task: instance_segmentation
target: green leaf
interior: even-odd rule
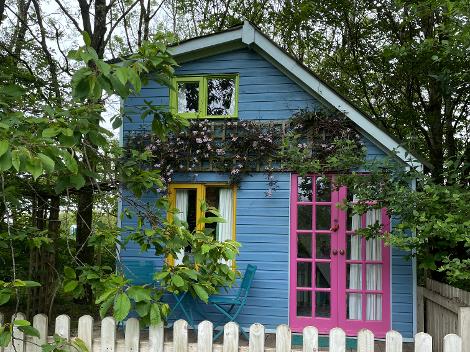
[[[155,280],[159,281],[163,279],[169,275],[171,273],[168,271],[161,271],[163,272],[155,273],[154,278]]]
[[[175,286],[180,287],[184,286],[184,280],[177,274],[175,274],[171,279],[171,280]]]
[[[23,332],[27,335],[37,337],[38,337],[39,339],[40,335],[39,331],[35,328],[31,326],[21,326],[20,325],[19,330]]]
[[[48,156],[42,153],[38,153],[37,155],[41,161],[44,167],[44,168],[47,172],[51,172],[54,170],[55,164],[54,160],[53,160]],[[16,170],[16,167],[15,168]]]
[[[201,285],[197,284],[193,284],[192,286],[198,297],[203,301],[207,303],[209,297],[207,292]]]
[[[64,286],[64,292],[67,293],[71,292],[71,291],[75,290],[75,289],[78,285],[78,281],[74,280],[70,281],[68,281]]]
[[[8,151],[0,157],[0,172],[3,171],[8,171],[12,166],[12,161],[11,152]]]
[[[72,345],[76,347],[79,351],[84,352],[90,352],[87,347],[83,340],[82,340],[79,338],[74,338],[72,341]]]
[[[32,324],[29,321],[21,319],[17,319],[19,320],[14,320],[13,324],[16,326],[29,326]]]
[[[126,67],[117,67],[115,71],[115,74],[121,84],[125,85],[127,83],[128,77],[128,73],[129,69]]]
[[[153,303],[151,306],[150,311],[150,325],[154,326],[160,323],[161,321],[161,316],[159,307],[157,303]]]
[[[20,170],[20,165],[21,161],[20,156],[20,152],[17,150],[13,150],[12,153],[12,164],[14,168],[18,171]]]
[[[0,291],[0,305],[3,305],[10,301],[11,295],[11,291],[5,289]]]
[[[25,285],[25,287],[41,287],[41,284],[35,281],[25,280],[27,281],[23,281]]]
[[[76,278],[76,274],[74,270],[71,268],[67,266],[65,266],[64,269],[64,276],[69,279],[74,279]]]
[[[81,188],[85,185],[86,182],[84,177],[80,174],[76,174],[78,175],[74,175],[70,176],[70,182],[77,190]]]
[[[97,298],[95,303],[98,304],[99,304],[105,301],[112,295],[116,293],[117,290],[118,289],[113,287],[105,291],[102,295]]]
[[[101,304],[99,311],[101,319],[102,318],[104,318],[110,308],[113,304],[114,300],[114,297],[112,296],[110,297],[108,297],[107,300],[105,300],[103,304]]]
[[[77,174],[78,172],[78,166],[77,162],[74,158],[69,152],[64,150],[63,152],[62,150],[62,156],[64,160],[65,165],[68,170],[74,174]]]
[[[32,157],[26,164],[26,171],[30,172],[34,179],[35,181],[42,174],[43,170],[43,166],[41,160],[37,157]]]
[[[115,301],[114,304],[114,317],[117,321],[121,321],[125,319],[129,313],[131,307],[131,303],[129,298],[126,293],[122,293],[117,296]]]
[[[150,313],[148,312],[150,311],[151,303],[149,302],[139,302],[135,304],[135,309],[139,316],[142,317],[143,317]]]
[[[131,286],[126,292],[128,296],[136,302],[146,301],[150,301],[151,299],[150,293],[148,288],[146,288],[139,286]]]
[[[52,127],[44,129],[42,133],[42,137],[47,138],[51,138],[56,136],[61,133],[61,129],[56,127]]]
[[[0,333],[0,346],[3,347],[7,347],[11,340],[11,334],[9,330],[6,330]]]
[[[89,33],[86,31],[82,31],[82,37],[86,46],[91,46],[91,39]]]
[[[9,147],[9,142],[6,140],[1,140],[0,143],[0,156],[1,156],[6,153]]]

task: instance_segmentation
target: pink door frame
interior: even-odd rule
[[[304,327],[309,325],[317,327],[320,333],[328,333],[331,328],[339,326],[344,329],[347,335],[355,337],[360,329],[366,328],[374,332],[375,337],[384,337],[391,325],[390,308],[391,304],[390,289],[390,261],[391,251],[389,247],[383,245],[382,252],[382,260],[373,262],[365,260],[365,239],[362,240],[362,259],[357,261],[346,260],[346,255],[336,254],[331,254],[331,287],[329,291],[331,295],[330,300],[331,313],[329,318],[314,317],[315,301],[315,295],[312,293],[312,317],[297,317],[297,291],[309,290],[305,288],[297,288],[297,262],[309,260],[302,258],[297,258],[297,234],[303,230],[297,230],[297,205],[302,203],[297,201],[298,174],[292,174],[291,178],[290,231],[290,267],[289,300],[289,323],[293,331],[300,332]],[[331,191],[331,224],[332,228],[336,223],[340,226],[336,231],[322,231],[331,234],[331,251],[336,250],[341,253],[346,253],[346,236],[352,232],[346,231],[347,213],[334,205],[343,200],[347,195],[346,187]],[[379,263],[383,264],[382,277],[382,289],[378,291],[366,291],[366,265],[369,263]],[[370,294],[382,294],[382,321],[365,320],[366,312],[366,292]],[[347,262],[362,264],[362,290],[346,290],[346,266]],[[350,320],[346,319],[347,308],[345,291],[362,294],[362,320]],[[382,217],[383,231],[390,231],[390,220],[385,209],[382,209]],[[320,291],[324,289],[315,289],[315,283],[312,279],[313,290]],[[365,216],[362,216],[362,223],[365,224]],[[320,233],[316,230],[305,232],[316,233]],[[313,276],[316,266],[312,265]],[[322,260],[314,259],[313,263]],[[311,257],[315,257],[314,252]],[[315,199],[312,200],[315,205]]]

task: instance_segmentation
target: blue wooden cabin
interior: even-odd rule
[[[354,238],[346,224],[333,236],[328,227],[323,227],[321,216],[332,216],[335,208],[330,195],[320,199],[318,192],[323,181],[313,174],[307,181],[287,172],[274,174],[278,182],[278,188],[270,197],[266,197],[266,174],[256,173],[244,178],[235,191],[228,187],[229,176],[217,172],[175,173],[170,189],[181,193],[174,206],[187,206],[186,218],[191,211],[191,202],[204,196],[208,198],[229,199],[232,232],[228,235],[242,244],[236,266],[242,273],[247,264],[255,264],[258,268],[247,304],[240,317],[241,328],[248,329],[251,324],[257,322],[264,324],[268,331],[280,324],[289,324],[296,332],[308,325],[317,326],[322,333],[335,326],[340,326],[350,335],[355,335],[360,328],[368,327],[379,337],[384,337],[385,332],[391,329],[397,330],[407,339],[412,339],[416,331],[416,268],[414,260],[404,260],[404,252]],[[205,117],[263,121],[286,120],[301,109],[316,109],[323,106],[333,107],[345,113],[354,123],[361,135],[369,158],[379,158],[396,153],[396,158],[405,165],[411,163],[419,166],[419,161],[410,161],[409,154],[395,139],[379,128],[343,97],[280,48],[250,23],[246,21],[243,25],[218,33],[185,41],[171,48],[171,52],[179,64],[175,74],[179,93],[171,93],[167,87],[151,82],[138,95],[130,97],[123,102],[125,108],[131,110],[149,100],[159,104],[174,107],[189,118]],[[152,273],[162,265],[164,259],[140,252],[137,245],[130,245],[119,253],[129,277],[137,283],[151,283]],[[122,137],[133,131],[149,130],[149,126],[136,114],[131,121],[123,120]],[[224,107],[209,97],[220,87],[220,82],[229,86],[230,101]],[[298,186],[301,182],[313,185],[312,194],[305,199],[298,193]],[[134,226],[135,219],[123,219],[122,226]],[[122,199],[120,209],[133,207]],[[154,201],[151,195],[143,201]],[[370,214],[379,218],[381,214]]]

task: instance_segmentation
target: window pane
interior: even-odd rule
[[[322,201],[329,202],[331,199],[331,186],[330,179],[326,177],[317,177],[316,182],[316,201],[320,202]]]
[[[312,200],[312,178],[310,177],[298,177],[298,201],[307,202],[311,202]]]
[[[347,272],[347,288],[350,289],[358,289],[358,290],[362,289],[362,264],[347,264],[347,268],[346,266]]]
[[[366,241],[366,260],[382,261],[382,240],[379,238],[371,238]]]
[[[196,113],[199,109],[199,82],[178,82],[178,113],[183,113],[192,112]]]
[[[329,206],[317,206],[316,209],[316,229],[319,230],[329,230],[331,226],[331,207]]]
[[[306,262],[298,262],[297,265],[297,287],[312,287],[312,263]]]
[[[369,290],[381,290],[382,288],[382,264],[369,264],[367,265],[366,266],[366,289]]]
[[[297,251],[297,257],[300,258],[312,258],[312,235],[310,234],[298,234]]]
[[[212,79],[208,79],[208,90],[207,115],[234,115],[235,109],[235,78],[214,78]]]
[[[349,260],[361,260],[362,258],[362,253],[361,255],[362,247],[362,237],[358,235],[348,235],[347,238],[347,257],[345,257]]]
[[[297,291],[297,316],[312,316],[312,292],[310,291]]]
[[[347,308],[347,319],[354,320],[361,320],[362,318],[362,303],[361,294],[355,293],[349,293],[351,294],[347,294],[346,300]]]
[[[316,292],[315,294],[316,298],[315,300],[316,308],[315,313],[316,317],[330,317],[330,310],[331,306],[330,297],[330,293],[328,292]]]
[[[316,263],[316,287],[319,288],[330,288],[330,263]]]
[[[366,297],[366,319],[369,320],[382,320],[382,295],[378,294],[367,294]]]
[[[330,257],[331,245],[331,238],[329,234],[316,234],[316,258],[323,259],[329,259]]]
[[[298,177],[297,180],[297,194],[298,192],[297,200],[300,202],[311,202],[312,200],[312,178],[310,177]]]
[[[311,230],[312,228],[312,206],[310,205],[298,205],[297,220],[297,228],[300,230]]]

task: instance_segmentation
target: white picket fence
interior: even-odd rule
[[[197,342],[190,343],[188,337],[188,325],[186,321],[179,320],[174,323],[172,341],[165,341],[163,325],[155,326],[145,330],[140,329],[138,320],[134,318],[128,319],[125,325],[124,339],[117,337],[115,320],[108,316],[101,321],[100,337],[94,337],[94,322],[91,316],[86,315],[79,319],[76,337],[80,338],[91,352],[262,352],[289,352],[293,351],[291,343],[291,329],[286,325],[277,326],[275,347],[265,347],[265,329],[263,325],[258,323],[251,325],[248,346],[239,346],[239,326],[235,323],[229,323],[224,326],[223,345],[213,343],[213,324],[208,321],[203,321],[198,325],[197,336]],[[41,352],[40,346],[53,338],[48,336],[48,320],[46,315],[39,314],[33,317],[32,324],[40,333],[40,338],[34,337],[25,337],[23,333],[15,328],[13,333],[14,337],[13,343],[6,347],[4,352]],[[319,334],[317,328],[308,326],[303,331],[303,347],[295,351],[310,352],[320,351],[318,343]],[[340,328],[333,328],[329,334],[329,352],[346,352],[346,333]],[[371,331],[364,329],[359,332],[357,344],[357,352],[374,352],[374,336]],[[69,316],[61,315],[56,318],[55,325],[55,334],[69,340],[74,338],[71,334],[71,324]],[[401,334],[395,331],[389,331],[386,335],[386,352],[401,352],[403,348],[403,343]],[[445,352],[462,352],[462,340],[457,334],[448,334],[442,341]],[[432,352],[432,337],[425,333],[418,333],[415,337],[415,352]],[[18,313],[14,319],[24,319],[24,314]]]

